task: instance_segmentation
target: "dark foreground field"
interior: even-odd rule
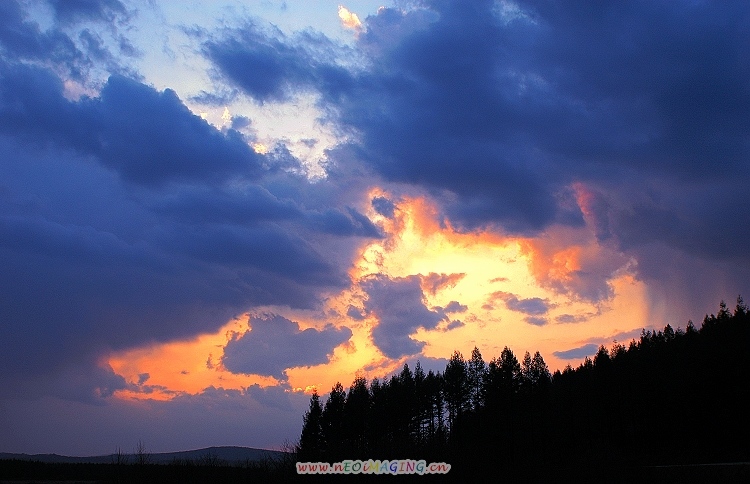
[[[466,469],[454,469],[445,476],[426,476],[350,475],[324,476],[296,475],[293,460],[272,460],[230,465],[224,462],[199,462],[185,461],[166,464],[119,464],[49,463],[21,460],[0,460],[0,484],[39,483],[51,484],[62,483],[195,483],[314,482],[354,482],[365,481],[382,482],[394,480],[401,482],[599,482],[607,483],[642,482],[681,483],[750,482],[750,463],[724,463],[691,465],[614,467],[593,463],[589,466],[574,466],[555,468],[542,466],[526,469],[505,470],[498,468],[493,470],[485,469],[480,473],[465,473]]]
[[[292,453],[242,447],[224,446],[169,453],[149,453],[145,451],[132,454],[118,453],[109,455],[74,457],[51,454],[28,455],[22,454],[0,454],[0,483],[39,482],[50,483],[61,482],[96,483],[100,482],[123,483],[139,482],[148,483],[188,483],[211,482],[221,483],[274,482],[285,481],[294,470],[294,457]]]
[[[13,460],[0,460],[0,482],[27,483],[37,482],[52,483],[153,483],[201,483],[205,482],[218,483],[286,482],[294,471],[294,465],[280,460],[257,461],[231,465],[221,461],[206,462],[178,461],[167,464],[129,464],[53,463],[12,459]]]

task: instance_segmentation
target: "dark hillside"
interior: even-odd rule
[[[525,355],[520,361],[507,346],[499,356],[486,363],[476,347],[468,361],[456,351],[443,373],[425,373],[419,365],[413,370],[406,365],[400,373],[382,381],[358,378],[347,391],[338,384],[323,405],[315,394],[304,420],[298,460],[335,462],[347,459],[424,459],[428,462],[449,462],[452,466],[450,474],[454,479],[483,478],[491,474],[528,479],[547,479],[564,475],[579,479],[628,480],[632,479],[701,480],[750,478],[750,460],[750,312],[740,297],[733,311],[722,302],[718,314],[706,316],[699,330],[690,321],[684,330],[666,326],[662,331],[645,331],[627,346],[616,344],[611,348],[601,347],[593,359],[588,358],[578,367],[550,373],[540,353]]]

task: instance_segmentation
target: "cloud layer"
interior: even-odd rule
[[[280,380],[285,380],[285,371],[290,368],[302,366],[310,366],[327,363],[329,357],[335,347],[349,340],[353,333],[348,327],[338,328],[330,325],[320,330],[312,328],[301,330],[297,323],[278,315],[272,315],[266,318],[252,318],[250,322],[251,330],[243,334],[237,334],[228,342],[224,349],[223,365],[231,372],[272,376]]]
[[[2,298],[0,337],[8,346],[0,357],[4,370],[0,392],[11,395],[48,393],[83,399],[107,396],[126,384],[100,363],[108,351],[132,347],[150,341],[168,341],[215,330],[234,316],[258,305],[277,304],[299,307],[316,307],[322,291],[345,287],[350,282],[338,258],[345,260],[360,237],[379,237],[379,230],[354,207],[337,199],[337,192],[321,180],[314,196],[309,195],[308,180],[295,174],[296,159],[288,154],[281,167],[277,151],[265,155],[253,151],[246,136],[233,129],[218,129],[190,111],[174,91],[156,89],[136,78],[113,73],[93,96],[69,96],[67,75],[82,83],[95,82],[83,68],[71,74],[69,66],[86,65],[93,57],[67,36],[81,22],[127,22],[131,15],[120,2],[52,3],[53,26],[44,30],[30,18],[21,3],[3,2],[0,35],[0,227],[0,290]],[[90,376],[74,384],[66,375],[72,371]],[[331,244],[338,248],[334,257],[326,253]]]
[[[357,136],[351,141],[363,163],[385,180],[421,187],[443,201],[445,214],[459,227],[501,226],[506,231],[536,234],[556,223],[576,227],[590,223],[600,241],[648,263],[636,266],[642,279],[657,285],[661,279],[652,263],[663,250],[723,265],[729,285],[742,285],[740,271],[732,269],[731,259],[748,268],[747,226],[740,223],[750,211],[744,192],[750,174],[747,166],[750,95],[744,82],[750,68],[742,53],[750,40],[746,26],[747,6],[738,1],[723,5],[677,2],[665,6],[648,2],[563,8],[546,1],[492,2],[427,1],[408,8],[384,8],[364,20],[357,46],[365,67],[344,69],[335,55],[310,56],[320,40],[260,34],[256,25],[245,27],[242,43],[235,33],[212,40],[207,55],[230,82],[239,87],[262,78],[269,88],[243,87],[246,94],[263,102],[286,86],[317,92],[330,122]],[[595,300],[612,296],[606,283],[589,292],[597,276],[583,270],[568,284],[586,298]],[[242,71],[231,69],[222,60],[229,55],[243,55]],[[260,75],[273,58],[273,75]],[[606,266],[606,261],[594,261],[593,272]],[[303,73],[300,65],[314,66]]]
[[[178,53],[165,46],[164,55],[178,63],[185,58],[194,79],[182,79],[185,70],[151,80],[142,37],[155,3],[114,0],[24,2],[0,1],[0,287],[0,400],[58,398],[71,406],[107,403],[117,390],[147,386],[147,376],[128,382],[105,363],[111,353],[215,332],[229,321],[260,307],[317,313],[336,294],[356,294],[313,324],[279,315],[251,319],[249,332],[235,334],[224,347],[223,367],[230,372],[285,380],[288,369],[325,364],[335,347],[354,340],[373,343],[389,362],[420,359],[427,343],[414,339],[418,332],[470,334],[479,317],[501,306],[518,316],[525,332],[551,331],[559,322],[578,331],[604,313],[619,287],[643,285],[646,310],[678,324],[739,293],[750,293],[747,276],[750,267],[750,135],[750,8],[746,2],[637,2],[570,5],[544,0],[429,0],[393,3],[366,17],[341,8],[349,43],[309,28],[291,32],[240,11],[216,24],[161,26],[185,41]],[[482,304],[466,286],[472,275],[457,267],[392,274],[360,272],[354,257],[366,243],[397,232],[409,200],[421,197],[435,204],[434,229],[459,236],[521,240],[518,256],[528,258],[533,297],[516,290],[513,270],[489,282],[505,284]],[[309,103],[316,124],[332,136],[315,161],[322,175],[313,180],[291,145],[319,146],[314,135],[293,141],[280,135],[267,148],[256,141],[254,113],[277,113]],[[214,386],[193,397],[202,406],[213,397],[235,402],[249,397],[275,415],[289,412],[288,388],[253,385],[231,394]],[[241,107],[220,126],[201,117],[198,107]],[[558,359],[577,359],[592,353],[592,344],[554,353]],[[367,254],[376,272],[396,239]],[[189,408],[191,396],[181,395],[176,404]],[[451,299],[430,303],[461,285]],[[14,403],[14,415],[27,415]]]
[[[416,332],[417,328],[433,329],[446,317],[442,311],[431,310],[426,307],[421,285],[422,281],[419,276],[412,276],[405,278],[392,278],[378,275],[366,280],[361,284],[367,296],[364,309],[375,316],[379,322],[372,332],[373,341],[383,354],[390,358],[397,359],[407,355],[413,355],[419,353],[424,344],[411,338],[412,334]]]

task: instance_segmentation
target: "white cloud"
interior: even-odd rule
[[[338,11],[338,15],[341,20],[342,26],[351,29],[359,31],[362,27],[362,24],[360,20],[357,15],[349,10],[345,7],[339,4]]]

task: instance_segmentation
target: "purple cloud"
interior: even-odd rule
[[[545,326],[549,322],[547,318],[543,317],[533,316],[528,316],[523,319],[527,322],[527,323],[536,326]]]
[[[718,289],[701,296],[698,282],[705,266],[720,266],[715,275],[724,287],[748,288],[743,274],[750,268],[750,228],[735,221],[748,219],[750,205],[744,192],[750,177],[747,167],[750,96],[742,81],[750,71],[741,47],[750,41],[750,34],[739,20],[747,15],[747,6],[736,1],[717,8],[703,3],[660,5],[645,3],[563,8],[547,2],[521,1],[511,17],[488,1],[466,9],[463,1],[424,2],[409,9],[384,8],[366,19],[357,45],[369,67],[344,73],[332,54],[313,56],[326,42],[315,36],[289,36],[266,32],[255,23],[207,43],[206,55],[231,83],[259,99],[281,99],[312,90],[318,93],[329,120],[346,132],[356,132],[348,151],[384,180],[424,189],[443,202],[442,212],[459,228],[500,225],[505,231],[536,234],[553,224],[591,228],[599,241],[637,261],[637,275],[667,295],[679,291],[678,299],[691,301],[689,311],[697,311],[724,296]],[[584,267],[571,283],[581,296],[593,301],[612,296],[605,280],[618,268]],[[665,274],[677,259],[686,273],[679,285]],[[573,200],[569,191],[575,185],[588,187],[593,198]],[[248,63],[230,63],[238,54]]]
[[[462,313],[467,311],[468,310],[468,306],[460,304],[458,301],[452,301],[448,303],[444,309],[445,313]]]
[[[557,351],[553,352],[553,355],[561,359],[580,359],[586,356],[590,356],[594,354],[598,350],[599,346],[593,343],[589,343],[584,345],[583,346],[562,351]]]
[[[591,316],[590,314],[578,315],[566,314],[556,316],[555,320],[559,323],[565,324],[574,323],[584,322],[588,320]]]
[[[545,299],[535,297],[533,298],[519,299],[516,295],[506,292],[498,291],[491,294],[491,300],[499,299],[504,301],[508,309],[514,311],[533,316],[538,316],[547,314],[551,306],[549,302]]]
[[[378,318],[379,322],[372,332],[373,341],[380,350],[389,358],[399,358],[406,355],[413,355],[419,353],[424,343],[413,340],[410,336],[419,328],[432,329],[446,317],[442,312],[430,310],[426,307],[421,286],[421,278],[417,276],[410,276],[403,278],[389,278],[383,275],[377,275],[366,280],[361,284],[368,297],[365,303],[365,310]]]
[[[290,368],[301,366],[311,366],[326,363],[335,348],[348,340],[353,335],[348,327],[339,328],[329,325],[321,330],[310,328],[301,330],[298,324],[278,315],[272,315],[264,318],[252,317],[250,321],[251,330],[234,336],[225,347],[222,362],[229,371],[236,373],[256,374],[274,377],[285,380],[285,371]]]

